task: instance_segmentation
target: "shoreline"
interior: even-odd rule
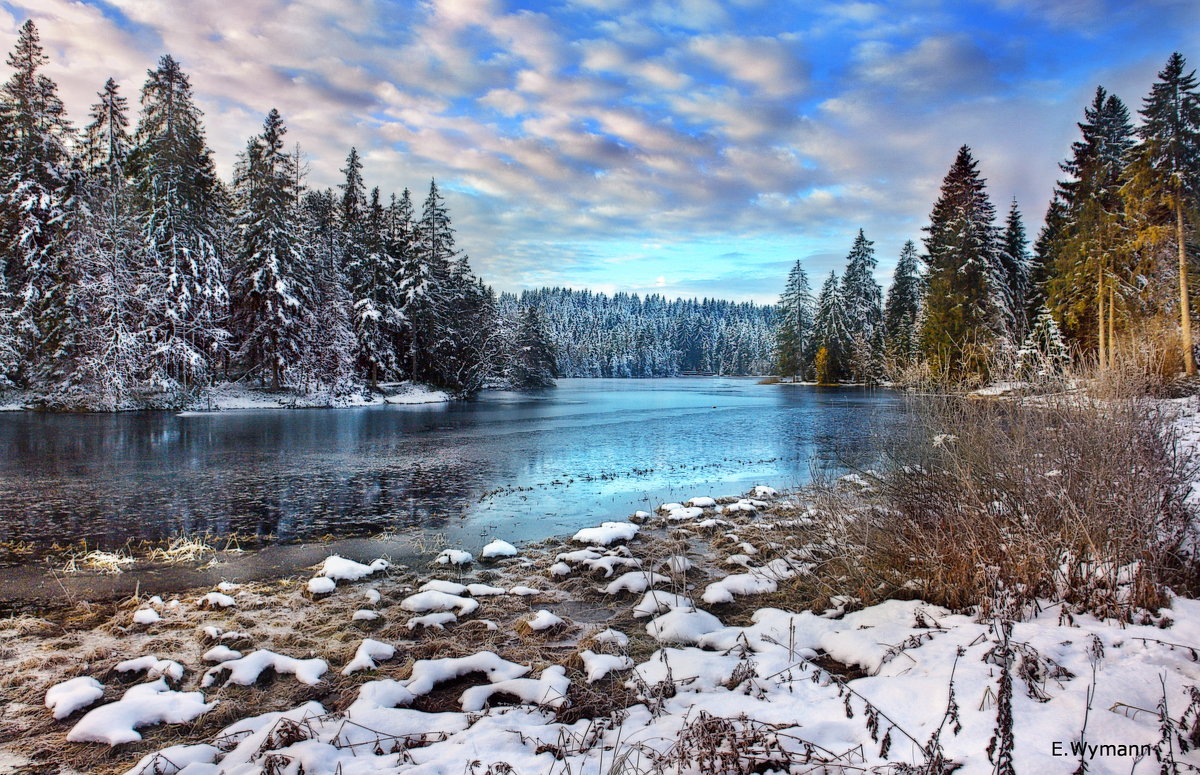
[[[174,598],[149,594],[109,604],[80,603],[51,617],[19,616],[0,622],[0,696],[10,700],[0,713],[0,765],[22,773],[146,773],[166,759],[190,775],[254,772],[266,755],[315,775],[399,769],[418,773],[483,771],[529,773],[601,767],[621,752],[645,770],[700,772],[707,739],[739,741],[745,766],[849,764],[864,768],[923,761],[944,710],[947,687],[959,694],[961,735],[944,729],[943,753],[970,773],[992,771],[983,750],[996,722],[996,665],[989,657],[1001,643],[996,626],[916,600],[888,599],[866,606],[820,572],[821,525],[806,501],[761,491],[742,498],[701,498],[519,548],[514,555],[469,563],[413,566],[325,561],[321,585],[296,576],[200,586]],[[1078,739],[1084,700],[1096,691],[1095,705],[1153,708],[1162,674],[1174,716],[1183,710],[1180,691],[1200,678],[1186,647],[1200,645],[1200,603],[1176,597],[1154,625],[1117,624],[1079,615],[1067,623],[1056,604],[1013,629],[1025,656],[1049,671],[1033,683],[1014,676],[1015,760],[1020,772],[1056,769],[1051,742]],[[210,708],[186,721],[142,726],[134,743],[66,742],[66,735],[96,708],[103,708],[149,678],[117,666],[146,656],[179,678],[167,678],[161,697],[199,696]],[[1160,729],[1157,717],[1095,712],[1088,727],[1088,742],[1153,745]],[[103,697],[55,721],[40,701],[47,689],[67,678],[98,678]],[[232,651],[276,668],[244,675],[209,658]],[[1130,771],[1127,758],[1093,762],[1094,772]],[[1089,680],[1089,661],[1106,666]],[[282,738],[279,725],[303,731]],[[1178,761],[1200,764],[1194,751]],[[94,734],[118,734],[111,723]],[[346,730],[372,730],[361,740]]]

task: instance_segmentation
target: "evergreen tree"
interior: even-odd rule
[[[791,376],[793,380],[807,375],[810,366],[813,307],[813,301],[807,276],[802,264],[798,259],[790,271],[785,288],[779,299],[776,335],[776,372],[781,376]]]
[[[232,320],[239,347],[237,355],[247,372],[269,373],[273,389],[281,388],[285,371],[299,364],[305,344],[306,317],[312,310],[312,289],[303,251],[295,159],[284,148],[285,125],[277,110],[272,109],[265,119],[262,132],[250,140],[236,188],[239,199],[237,269],[232,292]]]
[[[554,387],[557,368],[552,345],[549,336],[535,307],[529,307],[522,311],[516,336],[516,349],[512,358],[511,381],[513,386],[519,389],[533,389]]]
[[[1043,306],[1038,312],[1018,354],[1018,365],[1024,379],[1043,380],[1063,375],[1070,362],[1069,352],[1056,321],[1049,309]]]
[[[16,46],[6,61],[14,72],[0,90],[0,262],[0,290],[6,319],[0,333],[8,342],[0,346],[0,371],[11,376],[18,368],[25,383],[53,384],[65,377],[79,325],[71,295],[78,284],[70,251],[69,235],[78,205],[74,200],[76,182],[69,148],[74,134],[54,82],[40,71],[48,61],[40,44],[39,33],[31,20],[21,26]]]
[[[855,380],[865,382],[876,382],[882,375],[883,324],[882,291],[873,276],[877,262],[874,253],[873,242],[865,238],[864,230],[860,229],[851,248],[840,288],[845,307],[845,318],[849,339],[848,366]]]
[[[899,368],[912,362],[918,351],[919,341],[917,320],[922,301],[923,292],[916,246],[910,239],[903,246],[886,299],[884,310],[884,335],[886,352]]]
[[[313,311],[300,371],[308,383],[305,387],[313,392],[326,394],[331,401],[353,392],[356,387],[355,371],[357,343],[352,320],[353,303],[344,281],[342,268],[343,234],[340,223],[338,202],[332,191],[307,192],[302,201],[306,260],[313,277]]]
[[[815,349],[814,362],[818,382],[825,384],[841,381],[849,375],[848,362],[852,341],[847,317],[847,309],[841,286],[835,272],[831,272],[818,295],[813,321],[813,345]],[[817,361],[818,354],[822,362],[818,368]]]
[[[1056,192],[1048,206],[1043,225],[1034,244],[1029,267],[1029,289],[1024,312],[1026,320],[1035,319],[1041,307],[1047,304],[1047,286],[1068,225],[1067,205],[1060,192]]]
[[[1015,197],[1010,207],[1001,241],[999,256],[1005,288],[1005,302],[1008,308],[1007,316],[1011,321],[1010,335],[1015,342],[1024,338],[1027,322],[1025,309],[1029,292],[1029,260],[1028,243],[1025,228]]]
[[[1061,203],[1061,213],[1047,213],[1047,228],[1056,228],[1052,253],[1046,266],[1045,301],[1060,316],[1073,340],[1096,346],[1102,366],[1108,363],[1115,326],[1120,291],[1132,279],[1124,258],[1125,251],[1121,225],[1123,206],[1120,189],[1129,151],[1133,144],[1133,131],[1127,109],[1119,99],[1098,86],[1091,105],[1085,108],[1084,121],[1078,124],[1082,138],[1072,144],[1072,157],[1059,166],[1070,177],[1059,182],[1055,201]]]
[[[136,209],[141,223],[146,254],[139,285],[142,290],[151,347],[151,377],[163,390],[183,397],[210,382],[211,366],[228,334],[223,327],[228,306],[221,249],[222,194],[204,134],[201,111],[194,105],[190,80],[171,55],[163,55],[156,69],[149,72],[141,94],[142,111],[129,164]]]
[[[451,269],[458,255],[448,211],[435,181],[431,180],[429,192],[423,204],[421,218],[416,227],[410,264],[405,273],[404,297],[409,336],[409,363],[412,377],[442,384],[446,375],[444,363],[439,363],[432,354],[438,351],[446,352],[455,336],[453,321],[448,317]]]
[[[1133,156],[1125,188],[1126,200],[1133,216],[1134,246],[1154,263],[1161,262],[1168,250],[1174,253],[1178,282],[1177,313],[1179,317],[1185,371],[1190,375],[1197,373],[1191,326],[1192,311],[1189,286],[1188,235],[1193,224],[1188,221],[1200,193],[1200,96],[1194,71],[1187,73],[1184,57],[1174,52],[1158,77],[1140,112],[1144,122],[1137,132],[1143,141]]]
[[[921,335],[922,351],[934,372],[952,381],[986,376],[987,364],[994,346],[1002,342],[1008,329],[1002,269],[999,264],[1000,249],[994,221],[994,210],[969,148],[963,145],[944,180],[925,232],[927,271],[924,326]]]
[[[361,235],[362,243],[352,250],[346,264],[346,273],[354,308],[354,321],[358,344],[358,357],[360,368],[374,388],[381,379],[395,376],[397,369],[395,357],[395,340],[400,324],[400,289],[397,283],[398,269],[393,263],[393,257],[387,246],[385,226],[385,213],[381,202],[379,188],[374,188],[371,193],[362,227],[355,231]],[[351,181],[347,179],[347,191],[351,186]]]

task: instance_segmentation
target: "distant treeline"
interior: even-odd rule
[[[518,297],[505,294],[500,299],[501,311],[528,308],[538,310],[555,352],[559,377],[664,377],[691,373],[725,375],[759,375],[771,373],[774,367],[775,311],[773,306],[708,299],[668,300],[661,296],[618,293],[611,296],[590,291],[553,288],[524,292]]]

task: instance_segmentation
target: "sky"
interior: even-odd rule
[[[802,259],[814,286],[841,266],[859,227],[874,241],[885,288],[903,242],[920,239],[933,200],[959,145],[972,146],[1001,216],[1015,197],[1033,237],[1085,106],[1099,84],[1137,108],[1172,50],[1200,66],[1200,3],[1190,0],[905,0],[889,3],[749,0],[571,0],[539,3],[510,0],[25,0],[0,2],[0,45],[10,51],[23,20],[34,19],[51,62],[47,67],[77,126],[84,126],[96,92],[111,75],[134,105],[147,72],[165,52],[177,58],[191,78],[219,169],[228,179],[237,155],[274,106],[309,160],[309,185],[336,186],[351,145],[362,154],[366,182],[388,194],[409,187],[419,205],[434,177],[447,200],[460,246],[483,279],[505,292],[544,286],[774,302],[794,261]]]

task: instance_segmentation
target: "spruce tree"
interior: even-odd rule
[[[919,341],[917,320],[923,294],[918,255],[915,243],[910,240],[903,245],[886,299],[884,310],[884,332],[886,353],[898,368],[902,368],[910,364],[917,354]]]
[[[345,282],[342,269],[343,235],[339,215],[339,202],[331,190],[310,192],[304,195],[302,202],[306,260],[313,278],[313,309],[300,371],[307,383],[305,387],[311,392],[328,395],[330,404],[354,392],[357,387],[355,376],[357,342],[352,321],[353,303]]]
[[[837,275],[831,271],[818,296],[813,321],[814,368],[818,382],[825,384],[841,381],[848,375],[848,361],[851,346],[850,329],[846,316],[846,305]],[[818,368],[818,356],[821,362]]]
[[[1050,310],[1044,306],[1038,312],[1018,353],[1018,365],[1023,378],[1042,381],[1061,376],[1069,365],[1070,361],[1069,351],[1058,326]]]
[[[790,271],[785,288],[779,299],[776,334],[776,362],[775,371],[781,376],[791,376],[793,380],[807,376],[810,367],[813,307],[813,301],[808,279],[802,264],[798,259]]]
[[[1005,289],[1005,302],[1009,308],[1008,317],[1011,321],[1010,335],[1013,341],[1022,341],[1027,328],[1026,307],[1029,290],[1029,257],[1027,236],[1015,196],[1012,201],[1001,240],[1001,249],[999,255]]]
[[[134,198],[147,253],[140,277],[152,353],[151,378],[178,402],[210,382],[212,366],[227,336],[224,326],[228,308],[222,251],[223,195],[205,138],[201,112],[194,104],[190,80],[173,57],[165,54],[150,72],[141,94],[141,115],[129,161]]]
[[[937,376],[953,381],[986,377],[988,363],[995,347],[1003,341],[1009,327],[1006,317],[1005,286],[999,260],[1000,245],[994,224],[994,210],[969,148],[963,145],[945,178],[925,231],[927,272],[924,322],[921,337],[922,352]]]
[[[846,306],[844,318],[847,324],[849,340],[848,365],[855,380],[863,382],[876,382],[882,375],[883,325],[882,292],[873,275],[877,263],[874,253],[873,242],[866,239],[864,231],[860,229],[851,248],[840,287],[843,300]]]
[[[536,389],[553,387],[555,383],[556,367],[553,349],[547,332],[536,307],[531,306],[521,312],[515,340],[516,349],[512,359],[511,378],[513,387],[520,389]]]
[[[359,345],[358,352],[360,368],[373,387],[382,379],[396,376],[395,341],[400,323],[400,301],[399,272],[387,243],[386,218],[378,187],[371,192],[360,234],[363,242],[352,251],[346,265],[346,273],[354,308],[354,323]]]
[[[1178,283],[1177,312],[1179,319],[1185,371],[1190,375],[1197,373],[1191,325],[1192,312],[1189,284],[1188,236],[1194,225],[1188,220],[1200,194],[1200,96],[1194,71],[1187,73],[1184,57],[1174,52],[1158,77],[1140,112],[1144,123],[1137,129],[1142,142],[1135,152],[1127,174],[1126,201],[1133,215],[1136,249],[1156,260],[1155,252],[1174,252]]]
[[[452,266],[458,255],[448,210],[435,181],[431,180],[429,192],[423,204],[421,218],[415,229],[415,238],[409,265],[404,274],[405,284],[403,291],[409,335],[409,357],[410,371],[414,378],[440,383],[445,372],[432,353],[447,347],[446,342],[453,338],[453,322],[447,316],[448,295]]]
[[[246,372],[269,376],[274,390],[282,386],[285,372],[299,363],[305,346],[306,317],[312,310],[311,282],[303,251],[295,159],[284,148],[285,125],[277,110],[272,109],[264,121],[262,132],[250,140],[239,179],[234,182],[238,200],[237,226],[238,232],[236,273],[232,286],[232,322],[238,346],[237,357]]]
[[[0,170],[0,275],[6,320],[0,334],[10,341],[0,346],[0,369],[10,375],[20,370],[20,378],[26,385],[55,383],[65,378],[79,326],[72,294],[79,284],[70,254],[69,234],[79,209],[74,197],[78,180],[72,169],[70,146],[74,135],[55,83],[41,71],[47,60],[34,22],[26,20],[19,32],[17,44],[6,60],[14,72],[0,89],[0,138],[2,154]]]

